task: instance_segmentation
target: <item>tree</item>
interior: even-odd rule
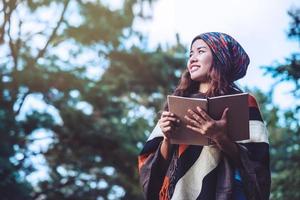
[[[282,111],[281,123],[279,125],[279,117],[273,119],[271,138],[271,156],[272,178],[272,192],[271,199],[300,199],[300,193],[298,189],[300,186],[299,178],[300,174],[300,134],[299,113],[300,105],[293,105],[289,110]],[[300,92],[300,52],[296,52],[286,59],[286,63],[275,66],[264,67],[266,74],[270,75],[277,80],[272,89],[271,94],[277,89],[278,84],[285,82],[289,82],[294,84],[295,88],[291,93],[293,94],[295,98],[299,98]],[[290,39],[296,39],[300,43],[300,8],[291,9],[288,13],[291,18],[290,28],[287,34]]]
[[[180,75],[180,71],[185,64],[185,51],[178,38],[178,44],[162,51],[160,47],[151,51],[137,42],[147,40],[131,27],[135,18],[146,19],[143,9],[154,2],[150,1],[127,0],[115,8],[98,1],[46,0],[32,1],[1,1],[0,41],[1,48],[0,79],[1,153],[0,173],[1,177],[0,191],[2,199],[119,199],[142,199],[142,193],[138,182],[137,167],[137,156],[147,136],[147,131],[153,122],[148,116],[153,117],[161,107],[164,97],[175,85]],[[42,154],[46,160],[45,166],[48,170],[48,176],[44,180],[32,185],[27,177],[35,171],[35,164],[31,159]],[[45,150],[32,150],[31,145],[40,138],[35,134],[37,130],[47,131],[47,138],[52,141]],[[34,107],[27,112],[25,108],[29,98],[38,98],[49,108],[42,111]],[[97,74],[92,74],[93,69]],[[47,12],[51,17],[47,18]]]
[[[1,141],[0,191],[2,199],[41,199],[95,199],[99,197],[110,199],[114,198],[135,199],[141,198],[141,192],[138,184],[136,160],[141,143],[145,138],[144,132],[149,125],[149,121],[136,112],[143,108],[139,103],[158,109],[162,98],[156,94],[169,88],[173,82],[166,82],[164,75],[174,77],[173,70],[166,68],[182,64],[181,59],[174,59],[172,49],[163,54],[159,49],[147,53],[143,48],[133,44],[135,39],[144,40],[141,34],[132,29],[133,20],[138,17],[144,19],[148,17],[144,15],[143,8],[153,1],[127,0],[116,9],[97,1],[74,1],[70,0],[58,1],[41,0],[37,1],[14,1],[1,1],[0,43],[1,47],[0,85]],[[49,168],[49,178],[33,187],[27,181],[27,176],[35,170],[31,158],[37,155],[44,155],[47,162],[44,166]],[[32,133],[39,129],[47,130],[52,141],[47,150],[38,152],[30,150],[30,146],[36,139]],[[34,110],[22,113],[28,98],[40,95],[44,103],[57,111],[58,115]],[[158,84],[153,85],[153,78],[168,86],[162,89]],[[99,75],[94,77],[89,72],[95,65]],[[42,13],[53,12],[48,20]],[[161,77],[156,75],[155,68],[158,73],[163,72]],[[152,94],[151,101],[147,98]],[[140,88],[149,88],[144,91]]]

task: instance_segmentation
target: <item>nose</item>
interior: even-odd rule
[[[193,63],[198,61],[197,56],[193,55],[190,57],[190,63]]]

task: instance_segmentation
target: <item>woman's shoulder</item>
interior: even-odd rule
[[[248,103],[249,107],[255,107],[259,109],[259,104],[257,100],[257,99],[254,94],[248,92]],[[244,91],[240,90],[238,90],[233,88],[230,90],[230,94],[236,94],[245,93]]]
[[[240,89],[232,88],[229,89],[229,94],[238,94],[243,93],[245,92]]]
[[[257,100],[255,96],[251,93],[249,93],[248,97],[248,101],[249,107],[255,107],[259,108],[259,105]]]

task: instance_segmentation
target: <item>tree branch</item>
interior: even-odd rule
[[[40,58],[45,54],[46,50],[50,43],[54,38],[56,35],[58,29],[63,21],[65,12],[66,12],[68,5],[70,1],[71,0],[66,0],[64,6],[64,7],[59,20],[56,26],[53,30],[49,38],[44,47],[44,48],[41,49],[38,54],[36,58],[35,57],[35,61],[36,61]]]
[[[20,2],[16,1],[18,0],[5,1],[7,0],[2,0],[3,5],[3,9],[4,16],[3,23],[0,28],[0,44],[4,43],[5,28],[7,23],[10,21],[11,15],[12,13],[16,8]]]
[[[27,91],[23,96],[20,103],[18,110],[14,113],[14,116],[17,116],[19,114],[22,107],[26,98],[30,93],[30,91]]]
[[[14,45],[13,39],[10,32],[11,32],[11,21],[9,18],[8,24],[8,28],[7,32],[9,39],[9,46],[11,51],[11,55],[13,59],[14,65],[15,70],[17,68],[18,60],[17,62],[18,58],[17,60],[18,55],[17,50],[15,47],[15,43]]]
[[[3,22],[3,23],[0,28],[0,44],[4,43],[4,37],[5,27],[9,17],[8,18],[8,13],[6,11],[8,6],[5,0],[2,0],[3,5],[3,9],[2,8],[1,12],[3,11],[4,14],[3,19],[4,17]]]

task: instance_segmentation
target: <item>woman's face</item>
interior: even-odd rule
[[[207,82],[208,80],[208,74],[213,62],[213,56],[211,51],[208,45],[201,39],[197,39],[192,45],[190,52],[189,61],[188,59],[187,67],[190,74],[192,80],[203,82]]]

